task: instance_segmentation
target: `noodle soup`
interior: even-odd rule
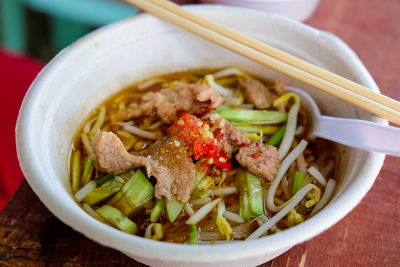
[[[218,70],[196,70],[153,77],[130,87],[110,99],[100,107],[87,119],[72,145],[70,160],[71,185],[77,201],[86,212],[95,218],[122,231],[152,239],[170,242],[195,244],[254,239],[281,231],[298,224],[314,215],[328,202],[335,187],[335,170],[339,162],[339,158],[331,143],[321,140],[307,141],[308,117],[297,95],[287,91],[282,81],[268,81],[234,68]]]

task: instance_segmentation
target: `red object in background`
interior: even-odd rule
[[[24,177],[19,165],[17,157],[15,141],[15,127],[19,109],[25,94],[30,85],[43,66],[43,64],[36,61],[27,56],[15,55],[0,49],[0,89],[2,95],[0,109],[0,123],[1,127],[0,136],[0,211],[1,211],[16,189]]]

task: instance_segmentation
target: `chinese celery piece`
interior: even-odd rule
[[[301,184],[302,185],[304,178],[304,174],[300,172],[296,171],[294,180],[292,190],[292,195],[295,195],[300,188]]]
[[[102,217],[114,226],[123,231],[130,234],[134,234],[137,232],[137,228],[136,224],[123,214],[117,209],[109,205],[103,205],[103,206],[97,209],[96,212]]]
[[[246,123],[232,122],[232,125],[236,127],[240,132],[245,133],[260,133],[260,132],[264,135],[271,134],[275,134],[280,128],[279,126],[271,125],[259,125]]]
[[[198,244],[199,242],[197,227],[196,225],[191,225],[189,229],[189,239],[188,243],[191,244]]]
[[[240,196],[240,208],[239,212],[241,217],[246,220],[253,218],[263,213],[263,205],[262,186],[259,178],[255,176],[247,170],[240,169],[237,175],[238,182],[239,186]]]
[[[237,177],[239,186],[240,198],[240,206],[239,213],[242,218],[246,220],[248,220],[256,216],[251,212],[249,204],[248,195],[247,178],[244,170],[240,169],[238,172]]]
[[[100,185],[101,185],[113,179],[114,179],[115,176],[114,173],[110,173],[96,180],[97,184]]]
[[[87,185],[85,184],[89,183],[90,179],[91,178],[94,167],[92,163],[92,159],[88,158],[86,158],[84,165],[84,167],[81,180],[82,185]]]
[[[168,217],[171,222],[174,222],[175,220],[182,211],[184,207],[185,204],[184,204],[177,200],[175,196],[173,196],[170,201],[167,201],[166,206],[167,213]]]
[[[136,209],[152,198],[154,194],[154,190],[153,186],[143,173],[139,168],[134,174],[124,185],[120,191],[110,200],[109,204],[114,206],[121,210],[124,214],[128,216],[133,213]]]
[[[79,189],[80,184],[81,166],[81,153],[78,149],[77,151],[72,152],[72,190],[73,192],[77,192]]]
[[[250,208],[253,213],[257,215],[261,215],[263,212],[263,205],[262,186],[259,178],[254,175],[248,171],[246,171],[247,180],[247,184],[249,197],[249,202]]]
[[[154,223],[154,222],[158,220],[161,215],[163,210],[164,210],[165,204],[165,200],[163,199],[157,199],[156,203],[150,215],[150,222]]]
[[[103,105],[100,107],[99,114],[95,123],[89,133],[90,138],[91,137],[94,136],[94,135],[97,131],[98,130],[102,127],[105,120],[106,112],[106,107]]]
[[[98,203],[102,201],[118,192],[122,187],[124,183],[125,182],[121,179],[113,179],[103,184],[99,187],[90,192],[84,199],[84,201],[90,205],[93,205]]]
[[[273,124],[282,123],[287,120],[287,114],[283,112],[276,111],[270,110],[260,110],[238,109],[220,109],[216,111],[218,114],[229,121],[236,122],[242,122],[249,123],[254,122],[266,124]]]
[[[275,146],[280,142],[283,137],[286,130],[286,124],[285,124],[265,143],[268,145]]]

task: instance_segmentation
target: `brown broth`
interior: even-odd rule
[[[106,107],[107,115],[102,129],[116,133],[121,130],[121,126],[110,124],[111,118],[110,114],[115,114],[119,112],[120,108],[115,100],[126,98],[125,108],[131,104],[139,101],[141,95],[148,92],[154,92],[160,90],[162,84],[155,84],[143,90],[137,90],[138,86],[144,81],[133,84],[122,90],[108,99],[102,104]],[[170,222],[164,210],[159,222],[163,225],[164,236],[162,241],[180,243],[188,242],[188,236],[189,226],[185,222],[189,216],[184,212],[181,213],[174,223]],[[217,70],[209,69],[194,70],[151,77],[151,79],[163,79],[168,83],[177,80],[185,79],[190,82],[196,83],[199,76],[214,72]],[[147,210],[143,208],[136,211],[134,215],[129,217],[138,225],[138,230],[137,235],[143,236],[145,231],[146,226],[150,224],[148,217],[149,208]],[[80,136],[85,124],[97,115],[99,109],[97,107],[85,121],[75,136],[71,147],[71,151],[80,150],[82,154],[82,159],[89,156],[83,146]],[[333,149],[332,143],[319,140],[310,143],[306,152],[313,155],[318,159],[320,149],[325,150]],[[228,209],[231,206],[238,205],[239,201],[239,194],[234,194],[223,198]],[[150,124],[159,120],[155,113],[150,116],[142,117],[134,120],[135,124],[139,125],[148,120]],[[215,210],[208,218],[201,221],[198,226],[200,229],[210,224],[210,219],[215,221],[216,213]],[[253,220],[244,224],[246,224],[243,228],[250,233],[257,228],[257,223]],[[236,186],[236,179],[234,175],[228,175],[224,181],[224,185],[232,186]],[[307,112],[302,109],[299,121],[306,124],[308,120]],[[91,179],[96,179],[106,174],[106,173],[96,169]],[[288,228],[286,219],[282,219],[277,225],[282,229]],[[136,136],[137,142],[142,142],[144,147],[152,142]],[[273,82],[254,77],[269,87],[273,86]],[[164,136],[167,135],[168,124],[160,128]],[[233,81],[228,85],[234,88],[239,87],[239,81]],[[233,234],[233,238],[240,239],[246,238],[238,232]],[[109,199],[106,199],[92,207],[95,209],[106,203]],[[311,211],[302,209],[300,211],[306,218]],[[154,205],[154,199],[145,204],[149,207]],[[233,229],[240,224],[230,222]],[[272,217],[274,214],[266,210],[268,217]],[[205,230],[219,231],[216,227]],[[263,182],[265,188],[270,184]],[[135,146],[129,150],[135,152]],[[333,170],[328,174],[333,177]],[[71,163],[71,158],[69,158],[69,167]],[[283,196],[281,200],[287,200]],[[155,181],[151,179],[154,185]],[[239,167],[236,163],[235,167]]]

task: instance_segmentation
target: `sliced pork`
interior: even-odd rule
[[[238,153],[236,154],[236,158],[242,167],[247,167],[250,172],[259,177],[272,182],[275,178],[279,167],[279,154],[276,147],[267,145],[257,142],[253,142],[241,148],[240,148]]]
[[[150,115],[154,113],[158,115],[164,123],[171,123],[177,120],[179,115],[185,112],[192,114],[201,116],[213,110],[221,104],[224,100],[222,95],[212,88],[204,84],[200,85],[196,84],[190,84],[179,82],[179,83],[170,88],[163,89],[158,92],[149,92],[143,95],[140,103],[133,103],[129,105],[126,111],[116,115],[121,119],[126,120],[139,117],[143,115]]]
[[[243,82],[243,89],[244,95],[247,101],[253,104],[256,108],[260,109],[264,109],[268,108],[272,105],[273,101],[277,99],[278,97],[286,92],[286,90],[282,82],[278,80],[275,83],[275,91],[268,88],[261,82],[257,80],[249,78]]]
[[[236,128],[218,114],[216,113],[209,116],[208,118],[210,129],[213,133],[219,148],[222,150],[230,157],[236,152],[238,151],[240,147],[245,145],[250,144],[250,140],[245,136]]]
[[[157,183],[155,187],[155,196],[158,198],[164,197],[170,200],[172,195],[176,195],[178,200],[183,202],[187,202],[194,187],[195,181],[195,166],[186,148],[176,139],[171,138],[166,141],[158,141],[135,155],[128,153],[125,149],[121,141],[116,135],[111,132],[97,132],[93,138],[92,145],[100,166],[104,170],[108,172],[123,172],[133,168],[141,167],[145,167],[148,175],[153,176],[157,179]]]

